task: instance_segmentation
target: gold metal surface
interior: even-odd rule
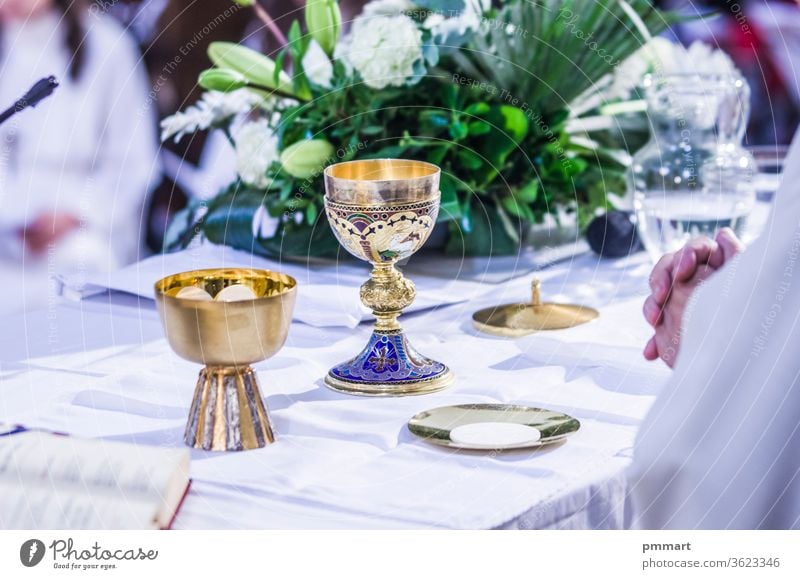
[[[359,382],[352,382],[339,379],[329,374],[325,378],[325,384],[333,390],[358,396],[379,397],[406,396],[414,396],[437,392],[451,385],[454,380],[454,373],[448,369],[442,374],[430,379],[415,381],[406,381],[398,385],[394,384],[385,384],[378,388],[374,383],[366,384]]]
[[[505,337],[518,337],[539,331],[565,329],[586,323],[598,317],[599,312],[587,306],[541,302],[541,282],[535,277],[532,283],[532,299],[530,303],[507,304],[483,309],[473,314],[473,323],[478,330],[494,335]]]
[[[441,194],[439,189],[440,169],[429,163],[400,159],[377,159],[334,164],[325,169],[325,200],[326,214],[334,234],[345,249],[356,257],[373,265],[370,279],[361,286],[360,295],[362,302],[371,309],[376,318],[375,331],[366,349],[352,360],[333,368],[324,381],[332,389],[355,394],[380,396],[421,394],[442,389],[452,382],[453,376],[446,366],[421,356],[407,343],[398,320],[402,310],[413,302],[416,292],[414,284],[395,267],[396,262],[409,257],[424,245],[433,229],[438,215]],[[371,359],[378,357],[375,348],[388,342],[392,343],[385,348],[401,351],[391,362],[398,365],[397,369],[372,371],[366,367]],[[385,381],[375,375],[381,373],[386,375]]]
[[[185,433],[185,440],[188,445],[207,450],[241,450],[261,447],[273,441],[274,437],[251,364],[272,357],[283,345],[287,337],[297,292],[295,280],[290,276],[267,270],[232,268],[199,270],[167,276],[155,284],[156,303],[168,342],[173,350],[182,358],[205,365],[200,373]],[[202,288],[214,296],[224,288],[237,284],[246,285],[255,292],[257,298],[230,302],[194,300],[174,297],[181,288],[192,286]]]
[[[437,408],[421,412],[413,417],[408,423],[409,431],[426,441],[437,445],[458,448],[467,448],[475,450],[496,450],[494,446],[477,447],[473,445],[462,445],[450,439],[450,432],[460,426],[477,423],[510,423],[526,425],[538,429],[542,436],[538,441],[502,448],[525,448],[541,446],[557,442],[579,430],[580,424],[578,420],[568,415],[544,409],[518,405],[496,404],[464,404]]]
[[[439,196],[440,169],[435,165],[425,162],[402,159],[374,159],[345,162],[331,165],[324,170],[326,194],[329,200],[335,203],[355,205],[380,206],[427,201]]]

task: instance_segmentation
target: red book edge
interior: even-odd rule
[[[171,530],[177,516],[185,500],[189,493],[190,488],[192,483],[192,479],[189,479],[188,483],[184,492],[167,526],[160,529],[163,530]]]

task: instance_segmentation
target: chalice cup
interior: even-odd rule
[[[256,375],[250,365],[273,356],[284,344],[288,333],[297,292],[295,279],[287,275],[265,270],[241,268],[193,270],[169,276],[155,283],[156,303],[169,345],[182,358],[204,365],[199,375],[184,435],[185,444],[194,448],[219,451],[256,449],[272,443],[275,437],[260,391]],[[251,289],[256,298],[233,301],[199,300],[176,296],[185,287],[195,287],[204,290],[213,297],[231,285],[242,285]]]
[[[416,395],[437,391],[449,385],[454,376],[446,365],[419,354],[410,344],[398,321],[399,314],[415,300],[415,285],[396,268],[397,262],[414,254],[427,240],[436,222],[440,204],[440,168],[429,163],[399,159],[376,159],[338,163],[327,167],[324,173],[326,214],[334,234],[348,252],[372,265],[371,278],[360,287],[361,301],[371,309],[376,318],[373,332],[366,346],[356,357],[332,368],[325,378],[326,385],[335,390],[358,395],[379,396]]]

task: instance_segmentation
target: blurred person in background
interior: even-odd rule
[[[797,51],[800,31],[800,9],[794,0],[658,0],[656,3],[667,9],[675,10],[686,16],[687,20],[671,27],[673,33],[687,46],[697,40],[721,49],[729,55],[750,86],[752,103],[746,138],[747,146],[766,146],[787,145],[792,139],[792,130],[800,120],[800,87],[797,77],[800,55]]]
[[[150,88],[136,45],[121,26],[103,13],[104,4],[87,5],[83,0],[0,0],[0,108],[9,107],[39,79],[53,74],[61,84],[54,94],[34,108],[22,111],[0,127],[0,268],[5,294],[0,302],[0,312],[43,305],[53,286],[49,279],[56,273],[89,273],[113,269],[139,258],[143,204],[152,178],[158,173],[154,111],[148,99]]]

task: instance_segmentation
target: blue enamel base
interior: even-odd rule
[[[438,390],[449,384],[451,377],[449,369],[443,364],[421,355],[409,344],[404,333],[399,330],[387,332],[374,331],[365,349],[356,357],[331,369],[326,382],[337,390],[343,390],[366,394],[397,393],[419,393]],[[415,392],[415,386],[419,386],[419,392]]]

